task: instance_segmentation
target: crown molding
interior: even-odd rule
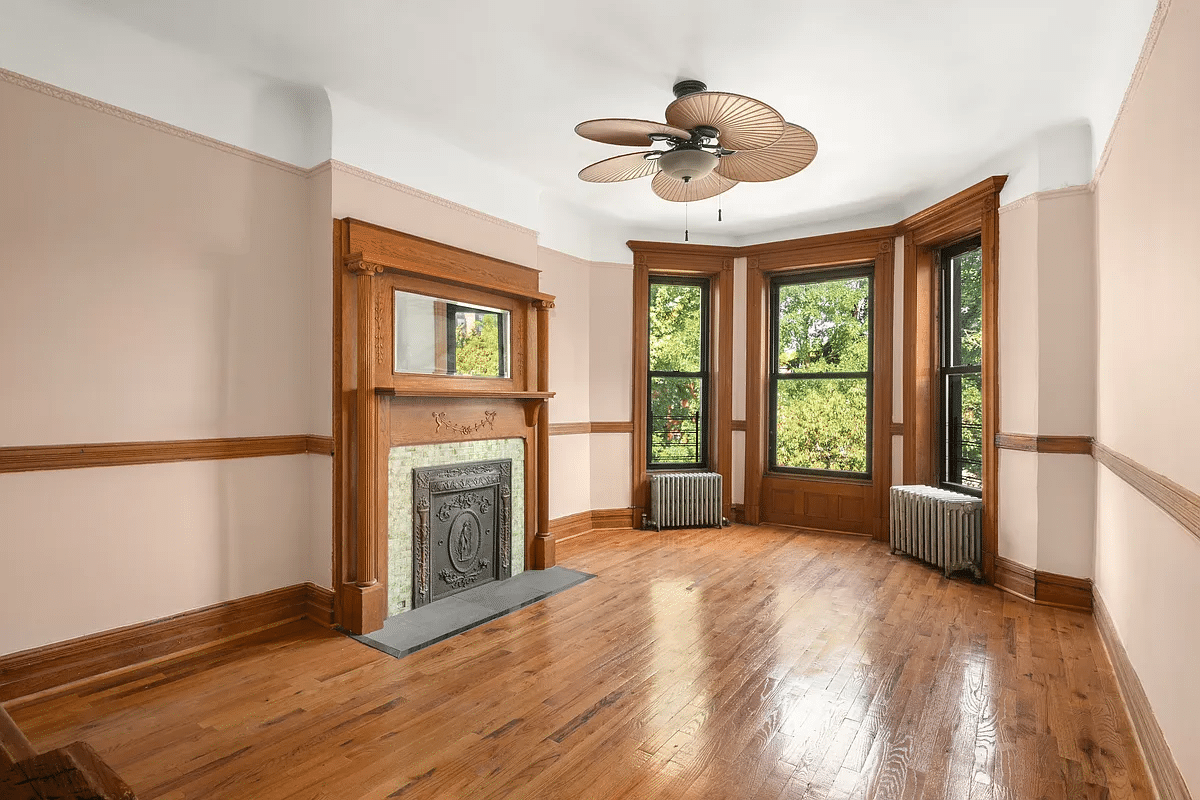
[[[1061,188],[1030,193],[1016,200],[999,207],[998,213],[1003,214],[1014,211],[1034,202],[1078,195],[1093,194],[1095,190],[1095,182],[1091,181],[1087,184],[1070,186]]]
[[[163,133],[280,170],[297,176],[308,177],[310,170],[176,126],[14,72],[0,68],[0,81],[23,88]]]
[[[597,267],[611,268],[628,270],[632,269],[632,263],[623,263],[603,261],[593,261],[553,248],[539,244],[537,249],[543,251],[573,262],[577,265],[590,268]]]
[[[475,218],[531,237],[535,239],[539,236],[538,231],[534,230],[421,190],[347,163],[332,159],[328,162],[332,170],[359,178],[376,184]]]
[[[885,253],[890,247],[890,242],[897,234],[897,225],[886,225],[867,229],[818,235],[742,246],[736,255],[740,257],[760,256],[773,253],[820,247],[877,242],[879,240],[887,240],[888,244],[886,249],[881,242],[878,248]]]
[[[676,255],[680,254],[719,257],[735,257],[741,254],[742,248],[736,246],[695,244],[634,240],[629,240],[626,244],[633,252],[656,253]]]
[[[1159,0],[1136,65],[1111,127],[1099,160],[1093,174],[1093,185],[1098,182],[1107,164],[1119,130],[1120,124],[1129,103],[1139,87],[1160,35],[1171,5],[1171,0]]]

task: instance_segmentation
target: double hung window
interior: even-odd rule
[[[873,266],[864,266],[798,273],[773,279],[771,286],[771,338],[769,404],[769,468],[775,471],[859,478],[869,478],[871,473],[872,425]]]
[[[982,379],[982,252],[980,238],[977,237],[940,250],[940,303],[941,483],[947,488],[979,495],[982,489],[983,406]]]
[[[709,282],[704,280],[651,276],[649,288],[649,321],[647,452],[648,468],[703,468],[708,466],[708,423],[710,372],[709,363]]]

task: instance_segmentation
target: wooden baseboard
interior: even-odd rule
[[[598,530],[611,529],[629,529],[634,527],[634,509],[630,508],[598,509],[580,512],[551,520],[550,529],[558,543]]]
[[[745,524],[745,508],[743,504],[732,504],[731,509],[731,521],[740,524]]]
[[[995,585],[1002,590],[1035,603],[1089,612],[1092,607],[1092,581],[1084,579],[1037,570],[998,555],[995,560]]]
[[[592,530],[592,511],[584,511],[550,520],[550,530],[559,542],[569,539]]]
[[[332,625],[333,596],[330,590],[306,582],[171,616],[30,649],[0,657],[0,704],[84,680],[206,647],[296,619],[309,618],[323,625]]]
[[[1092,580],[1040,571],[1035,572],[1036,583],[1035,592],[1035,601],[1042,604],[1083,611],[1092,611],[1093,601]]]
[[[1130,719],[1132,729],[1157,797],[1163,800],[1190,800],[1191,796],[1172,754],[1145,691],[1122,643],[1101,595],[1095,591],[1093,602],[1095,619],[1100,636],[1117,680],[1119,690]]]
[[[335,622],[334,615],[334,594],[332,590],[309,582],[304,584],[305,590],[305,605],[304,616],[312,621],[325,627],[333,627]]]

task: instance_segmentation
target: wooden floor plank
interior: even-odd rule
[[[40,751],[84,739],[146,800],[153,798],[572,798],[734,799],[955,798],[1002,800],[1067,797],[1150,798],[1148,783],[1092,619],[1086,614],[1042,607],[937,572],[867,539],[806,532],[775,526],[735,526],[726,530],[598,532],[560,544],[560,563],[599,577],[398,661],[311,622],[292,623],[219,647],[8,705],[13,717]]]

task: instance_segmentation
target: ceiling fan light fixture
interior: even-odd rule
[[[717,166],[719,159],[717,155],[697,149],[683,148],[664,153],[657,159],[658,165],[663,173],[677,180],[690,182],[708,176]]]

